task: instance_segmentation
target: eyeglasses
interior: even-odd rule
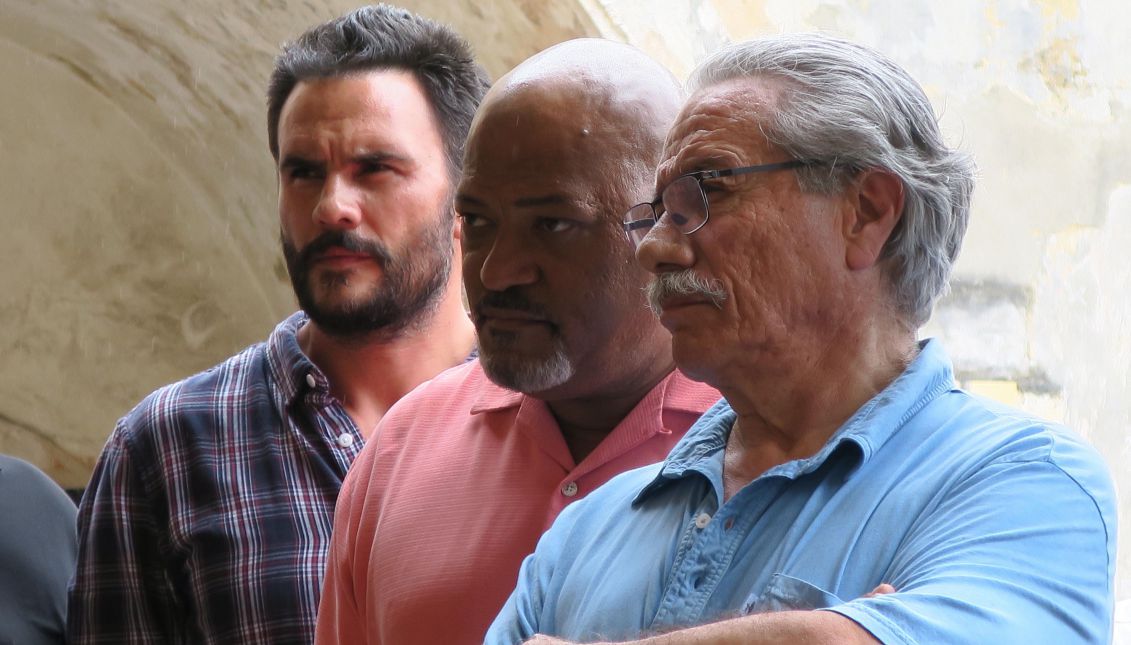
[[[812,165],[812,161],[793,160],[782,162],[718,170],[707,170],[694,172],[683,175],[670,182],[660,193],[660,199],[635,205],[625,213],[623,227],[637,247],[651,229],[666,214],[670,223],[683,234],[690,235],[704,226],[709,218],[708,202],[703,187],[702,181],[717,178],[775,171]]]

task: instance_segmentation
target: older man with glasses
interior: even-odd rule
[[[564,511],[523,565],[516,590],[488,633],[488,644],[641,640],[652,645],[763,643],[1102,643],[1111,637],[1116,518],[1112,483],[1098,454],[1071,431],[961,391],[940,342],[916,340],[946,282],[965,232],[973,183],[972,161],[944,144],[929,100],[906,72],[874,51],[829,37],[806,35],[763,39],[732,46],[709,59],[692,75],[690,98],[669,135],[657,177],[658,199],[628,209],[624,226],[638,246],[637,259],[655,276],[648,290],[649,302],[673,337],[673,356],[682,371],[719,388],[726,398],[706,413],[662,463],[626,473]]]

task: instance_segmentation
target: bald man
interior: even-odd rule
[[[489,91],[471,127],[456,205],[462,224],[464,282],[480,344],[480,360],[446,372],[407,396],[389,412],[347,476],[336,512],[330,558],[317,630],[317,643],[478,644],[514,586],[521,561],[560,511],[620,472],[660,460],[719,394],[674,370],[670,337],[649,310],[643,292],[648,276],[633,260],[633,246],[620,225],[623,211],[648,197],[665,133],[678,111],[682,94],[669,72],[634,48],[602,40],[577,40],[558,45],[522,63]]]

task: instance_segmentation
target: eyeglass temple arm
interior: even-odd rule
[[[782,162],[723,170],[714,170],[702,171],[701,179],[710,179],[754,173],[767,172],[810,165],[814,162],[802,160],[792,160]]]

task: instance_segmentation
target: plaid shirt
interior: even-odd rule
[[[174,643],[304,643],[311,643],[337,494],[349,466],[362,448],[362,438],[348,413],[330,393],[328,380],[300,350],[295,333],[307,319],[299,312],[278,325],[266,343],[257,344],[212,369],[154,392],[119,422],[100,457],[79,509],[79,563],[69,594],[68,643]]]

